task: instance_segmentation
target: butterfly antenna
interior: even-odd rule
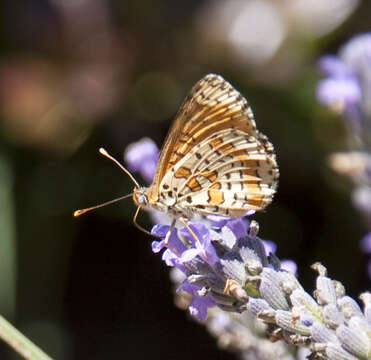
[[[108,153],[104,148],[100,148],[99,151],[100,154],[114,162],[118,167],[126,173],[136,186],[137,188],[141,188],[140,187],[138,183],[131,173],[117,160]]]
[[[77,217],[85,213],[108,205],[122,200],[129,197],[133,196],[133,193],[131,193],[109,201],[103,203],[98,205],[83,209],[81,209],[74,211],[73,216],[76,217]]]

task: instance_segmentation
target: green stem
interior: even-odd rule
[[[28,360],[52,360],[52,358],[47,355],[7,321],[7,320],[0,315],[0,338],[5,342],[19,354]]]

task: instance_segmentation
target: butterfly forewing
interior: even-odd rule
[[[208,74],[193,87],[178,113],[173,126],[168,135],[161,153],[153,183],[148,191],[151,205],[155,207],[160,202],[166,205],[175,207],[185,214],[197,212],[234,216],[242,216],[249,209],[260,210],[270,203],[276,190],[279,173],[272,144],[257,130],[252,112],[246,101],[231,85],[218,75]]]
[[[252,135],[256,135],[256,127],[252,112],[245,99],[227,82],[220,75],[209,74],[196,83],[183,103],[179,110],[172,127],[169,132],[162,149],[153,183],[152,185],[154,189],[158,186],[165,173],[174,165],[197,144],[210,135],[219,130],[235,126]]]

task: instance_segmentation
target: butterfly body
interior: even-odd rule
[[[160,154],[153,182],[148,188],[135,188],[133,197],[136,204],[143,208],[154,208],[177,218],[181,217],[189,219],[196,213],[236,217],[244,215],[249,209],[262,210],[271,202],[277,187],[279,173],[273,146],[266,137],[257,130],[252,111],[244,97],[219,75],[208,74],[194,86],[178,112],[174,124],[169,133]]]
[[[169,194],[165,201],[160,201],[152,199],[150,195],[151,189],[152,188],[142,187],[139,188],[135,188],[133,194],[134,203],[138,206],[145,209],[154,209],[160,211],[169,215],[174,218],[185,217],[189,219],[193,217],[193,212],[189,209],[183,207],[182,203],[177,202],[176,193],[170,197]]]

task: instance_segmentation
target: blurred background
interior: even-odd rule
[[[259,221],[261,237],[278,243],[277,256],[297,261],[299,277],[308,291],[313,289],[314,273],[309,266],[319,260],[328,267],[330,276],[343,282],[349,294],[355,297],[369,286],[366,270],[366,259],[359,249],[359,240],[367,230],[350,202],[351,183],[328,168],[328,154],[347,149],[344,123],[315,100],[315,88],[320,76],[315,65],[321,55],[336,52],[339,46],[355,34],[370,30],[371,2],[352,0],[238,0],[222,1],[46,0],[21,1],[1,0],[0,8],[0,312],[51,356],[60,359],[113,359],[134,357],[138,359],[202,358],[235,359],[235,354],[220,351],[202,326],[190,320],[188,314],[175,308],[167,267],[150,250],[151,239],[131,225],[135,208],[131,199],[74,219],[73,210],[102,202],[131,192],[133,187],[128,177],[96,152],[102,145],[120,161],[128,144],[148,135],[161,145],[177,110],[192,85],[207,73],[214,72],[222,75],[250,100],[259,127],[275,145],[281,174],[278,193],[272,205],[254,218]],[[0,357],[5,360],[19,358],[0,342]],[[147,215],[142,213],[139,223],[150,230],[151,224]]]

